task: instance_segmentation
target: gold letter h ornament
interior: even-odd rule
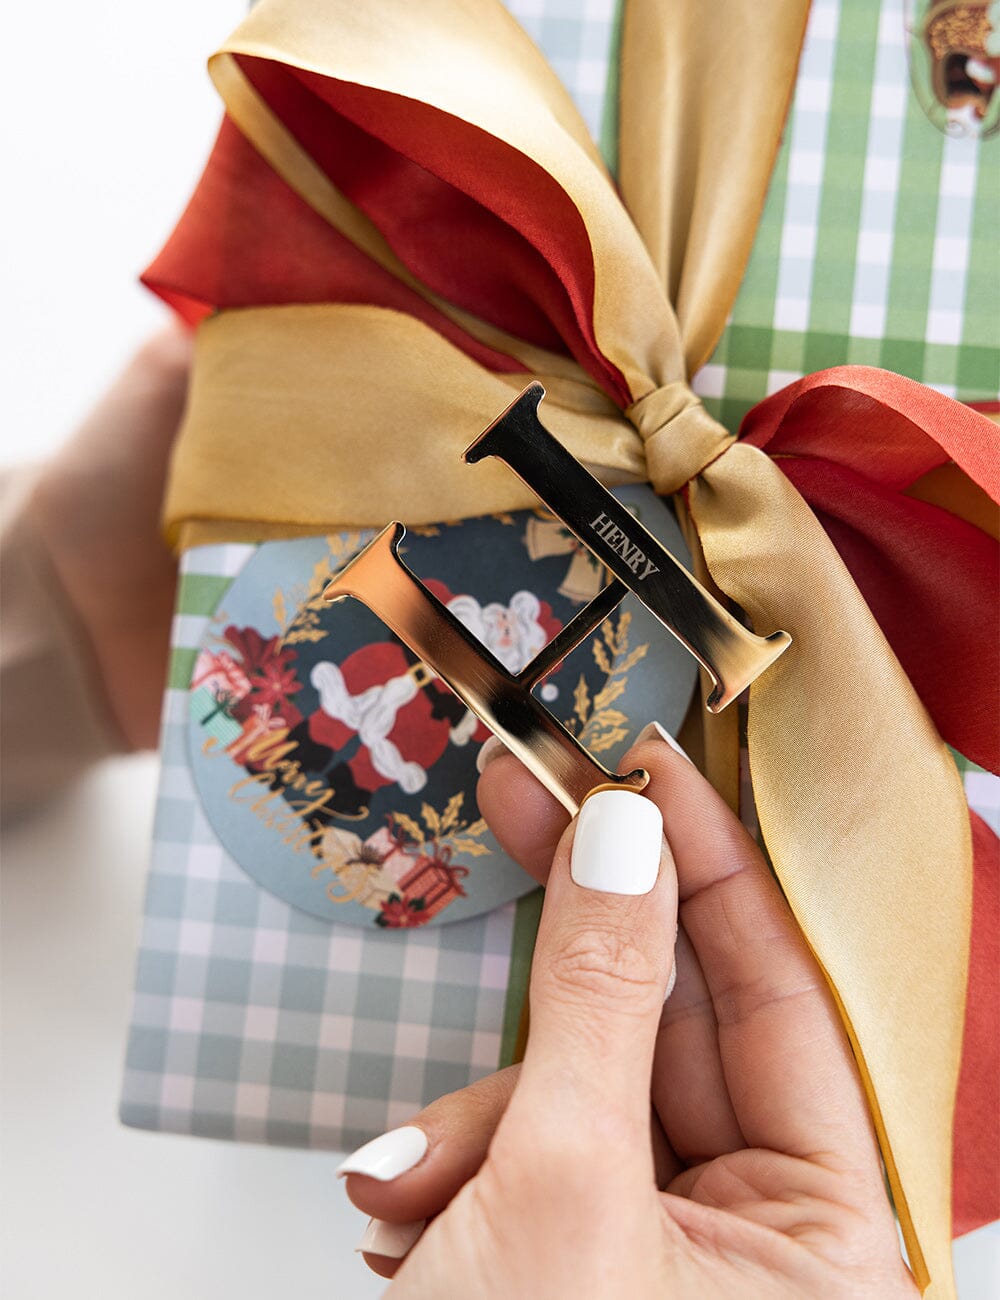
[[[366,604],[541,781],[574,816],[587,794],[599,787],[642,789],[649,779],[642,769],[619,775],[603,767],[532,694],[532,688],[611,614],[629,591],[693,654],[714,681],[706,706],[715,713],[727,705],[786,649],[792,639],[782,630],[763,638],[745,629],[680,565],[646,528],[544,428],[537,415],[544,388],[535,381],[463,453],[468,464],[494,455],[509,466],[609,572],[612,580],[517,674],[510,673],[404,565],[397,552],[406,530],[400,522],[390,523],[330,581],[323,594],[330,603],[352,596]]]

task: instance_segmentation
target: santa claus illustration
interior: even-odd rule
[[[320,696],[320,708],[307,720],[310,741],[336,752],[344,749],[356,736],[360,744],[346,766],[357,789],[370,792],[392,784],[409,796],[420,792],[427,785],[428,773],[450,744],[464,745],[471,739],[485,740],[488,732],[448,689],[398,641],[365,645],[338,664],[326,660],[313,667],[310,680]],[[430,579],[425,584],[512,674],[525,666],[562,626],[548,604],[527,591],[517,591],[506,606],[496,601],[483,606],[471,595],[454,596],[442,583]]]

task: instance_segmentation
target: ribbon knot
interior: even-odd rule
[[[650,482],[659,495],[667,496],[676,493],[726,451],[736,438],[711,417],[686,382],[680,379],[654,389],[627,408],[624,412],[643,440]]]

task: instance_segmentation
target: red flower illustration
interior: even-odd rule
[[[276,711],[281,711],[280,706],[291,696],[302,689],[302,684],[296,679],[294,670],[276,658],[268,662],[265,662],[258,671],[251,675],[250,683],[255,695],[255,702],[273,705]]]
[[[248,676],[270,664],[275,663],[285,666],[297,657],[295,650],[287,647],[279,649],[280,638],[275,636],[265,640],[256,629],[249,627],[240,629],[231,624],[224,631],[223,638],[236,652],[242,660],[244,668]]]
[[[237,628],[234,624],[225,628],[224,639],[240,657],[250,691],[233,707],[233,716],[240,721],[245,721],[255,714],[266,713],[266,718],[279,717],[290,730],[301,721],[302,715],[290,700],[302,687],[291,665],[298,653],[290,647],[282,647],[278,636],[266,639],[253,627]]]
[[[385,928],[410,928],[422,925],[430,919],[430,915],[424,910],[424,899],[406,900],[393,893],[386,901],[382,902],[380,915],[375,918],[375,924]]]

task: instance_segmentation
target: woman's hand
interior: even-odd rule
[[[147,342],[137,353],[67,444],[43,467],[28,506],[34,528],[89,645],[114,720],[128,749],[155,747],[167,663],[177,564],[161,536],[160,519],[169,456],[185,403],[192,348],[190,332],[174,324]]]
[[[399,1269],[389,1294],[398,1298],[549,1297],[640,1300],[644,1297],[872,1297],[916,1297],[916,1287],[902,1262],[872,1127],[851,1052],[825,984],[754,842],[691,764],[649,729],[623,761],[623,770],[643,765],[652,775],[646,794],[593,795],[571,828],[556,803],[511,755],[489,761],[480,784],[480,807],[503,845],[541,879],[551,869],[531,977],[531,1031],[524,1063],[431,1105],[408,1125],[369,1144],[344,1163],[350,1197],[376,1219],[363,1247],[370,1265],[387,1277]],[[676,987],[664,1003],[674,963],[678,900],[681,926],[676,946]],[[431,1219],[400,1269],[398,1260],[412,1243],[424,1218]]]

